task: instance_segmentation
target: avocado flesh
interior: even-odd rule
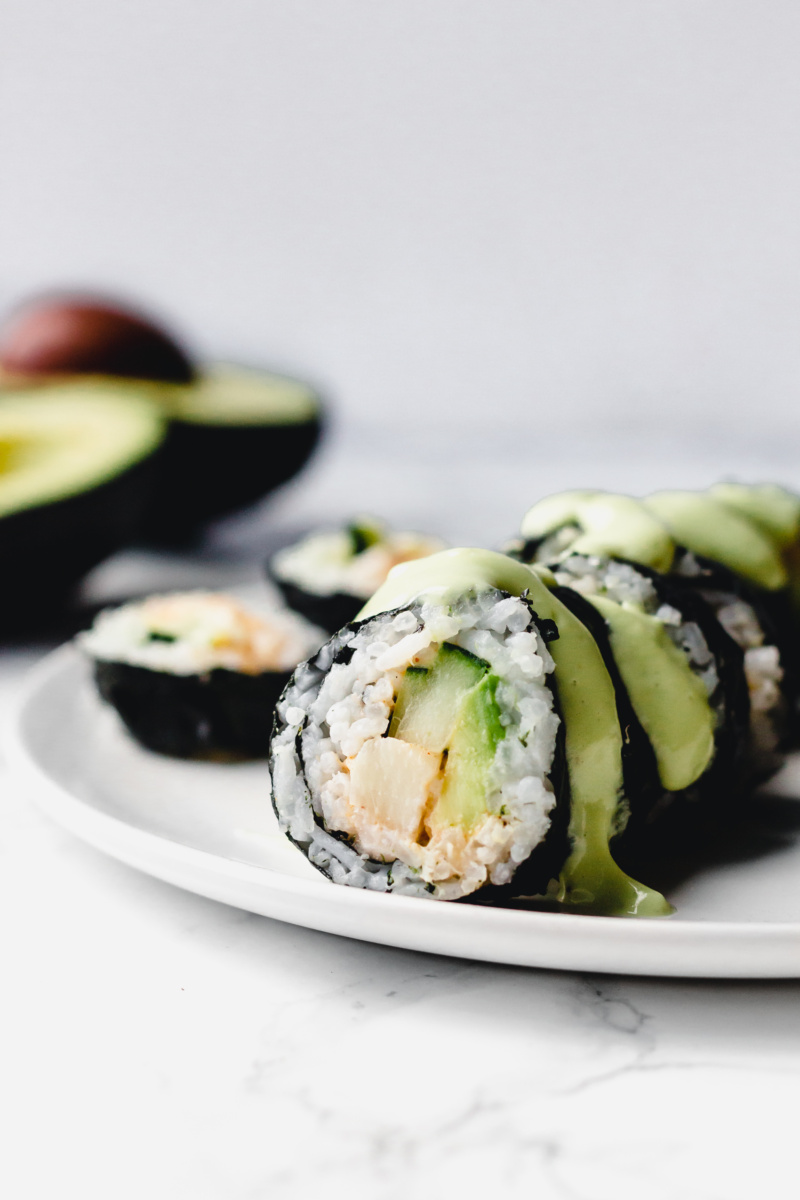
[[[466,829],[472,829],[487,812],[486,800],[489,773],[498,744],[505,734],[495,696],[498,678],[488,674],[463,700],[450,741],[441,795],[428,821],[432,833],[448,826],[459,825]]]
[[[23,629],[35,630],[59,618],[61,605],[80,578],[100,561],[134,539],[153,487],[164,431],[163,417],[150,403],[140,397],[73,384],[7,395],[0,399],[0,558],[6,566],[5,585],[0,601],[0,636]]]
[[[402,682],[388,735],[442,756],[447,751],[441,794],[426,822],[431,833],[455,824],[469,831],[486,812],[488,776],[498,743],[505,735],[495,697],[497,677],[489,674],[488,664],[456,646],[444,643],[429,668],[408,668]]]
[[[85,393],[102,393],[148,400],[162,420],[168,420],[168,432],[159,459],[155,489],[139,529],[147,541],[173,546],[194,542],[207,523],[255,503],[300,472],[316,448],[322,432],[322,411],[316,394],[308,384],[273,373],[216,363],[200,370],[192,383],[179,384],[120,377],[86,376],[76,378],[72,384],[54,384],[50,379],[25,392],[30,398],[69,386],[78,387]]]
[[[154,396],[172,418],[198,424],[251,426],[300,424],[318,419],[319,403],[314,390],[304,382],[265,371],[224,364],[213,364],[201,370],[195,382],[182,385],[156,385],[153,389]]]
[[[212,366],[202,371],[194,383],[186,385],[151,385],[148,392],[170,420],[156,491],[146,513],[143,532],[148,541],[165,544],[179,544],[194,541],[207,523],[255,503],[295,476],[305,465],[318,444],[323,426],[318,398],[307,384],[265,372],[225,366]]]
[[[0,518],[24,509],[38,507],[94,488],[116,477],[153,453],[164,437],[164,421],[149,403],[135,396],[74,385],[65,385],[33,394],[9,394],[0,399]]]

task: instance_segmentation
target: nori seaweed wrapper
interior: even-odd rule
[[[221,755],[233,755],[246,758],[263,758],[267,756],[275,705],[290,676],[290,672],[264,672],[253,675],[217,668],[205,674],[179,675],[114,661],[96,660],[94,668],[95,679],[101,696],[115,708],[129,731],[142,745],[158,753],[181,758],[206,758]]]
[[[785,727],[782,731],[782,746],[796,745],[800,731],[797,727],[797,709],[800,698],[800,625],[786,589],[773,593],[742,579],[727,567],[694,553],[693,557],[700,570],[698,574],[684,574],[679,571],[670,577],[670,583],[677,589],[699,593],[713,607],[715,601],[722,595],[730,594],[740,599],[753,609],[764,634],[766,644],[777,646],[784,674],[781,687],[787,706]],[[676,562],[686,552],[679,548]]]
[[[288,607],[302,616],[313,624],[333,634],[352,623],[366,602],[365,598],[342,592],[337,592],[326,595],[307,591],[297,585],[282,579],[268,568],[268,577],[280,590]]]

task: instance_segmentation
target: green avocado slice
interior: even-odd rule
[[[162,414],[148,401],[121,388],[73,383],[0,396],[0,557],[6,568],[0,604],[0,618],[7,628],[35,627],[53,619],[70,590],[90,568],[137,536],[144,509],[153,489],[166,426]]]
[[[115,478],[155,452],[165,436],[165,421],[153,405],[123,389],[88,387],[77,384],[66,384],[33,392],[10,393],[0,397],[0,519],[21,510],[36,508],[93,489]]]
[[[153,395],[173,419],[191,423],[221,426],[261,426],[296,425],[316,420],[319,416],[319,401],[313,389],[305,382],[266,371],[227,364],[213,364],[202,370],[195,381],[187,384],[152,384]]]
[[[441,795],[430,816],[429,823],[432,830],[452,825],[460,825],[466,830],[472,829],[487,811],[486,801],[489,782],[489,774],[498,744],[505,736],[495,695],[498,680],[496,676],[487,675],[464,697],[450,740]]]
[[[314,390],[306,383],[262,371],[219,364],[202,370],[194,382],[186,385],[150,385],[149,391],[171,421],[155,494],[146,514],[144,532],[154,542],[174,544],[193,540],[205,524],[258,501],[301,471],[319,442],[323,426],[320,402]]]

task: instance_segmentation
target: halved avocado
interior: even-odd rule
[[[131,539],[139,526],[156,478],[157,452],[165,436],[165,420],[154,404],[121,388],[71,383],[32,392],[7,393],[0,397],[0,559],[4,567],[4,585],[0,593],[0,616],[15,622],[20,618],[33,620],[57,607],[71,588],[90,568]]]
[[[171,420],[155,493],[147,509],[143,528],[146,536],[156,542],[179,543],[195,538],[205,523],[256,502],[295,475],[307,462],[319,440],[322,424],[319,398],[308,384],[259,370],[218,364],[200,372],[195,382],[185,385],[152,385],[152,394]]]

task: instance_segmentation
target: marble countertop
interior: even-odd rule
[[[0,1087],[5,1113],[0,1192],[16,1200],[77,1193],[84,1199],[288,1200],[317,1194],[394,1200],[418,1192],[467,1196],[534,1195],[544,1200],[601,1200],[644,1194],[651,1200],[750,1200],[761,1191],[785,1196],[795,1160],[796,1098],[800,1080],[800,983],[684,982],[582,975],[499,967],[359,943],[256,917],[172,888],[100,855],[48,822],[21,795],[2,765],[0,817],[0,949],[3,965]],[[225,577],[230,564],[128,555],[95,577],[96,596],[134,577],[146,586]],[[0,654],[0,719],[9,720],[25,673],[45,647],[24,646]],[[318,503],[338,471],[324,467],[311,487]],[[297,501],[280,510],[287,526],[303,517]]]

